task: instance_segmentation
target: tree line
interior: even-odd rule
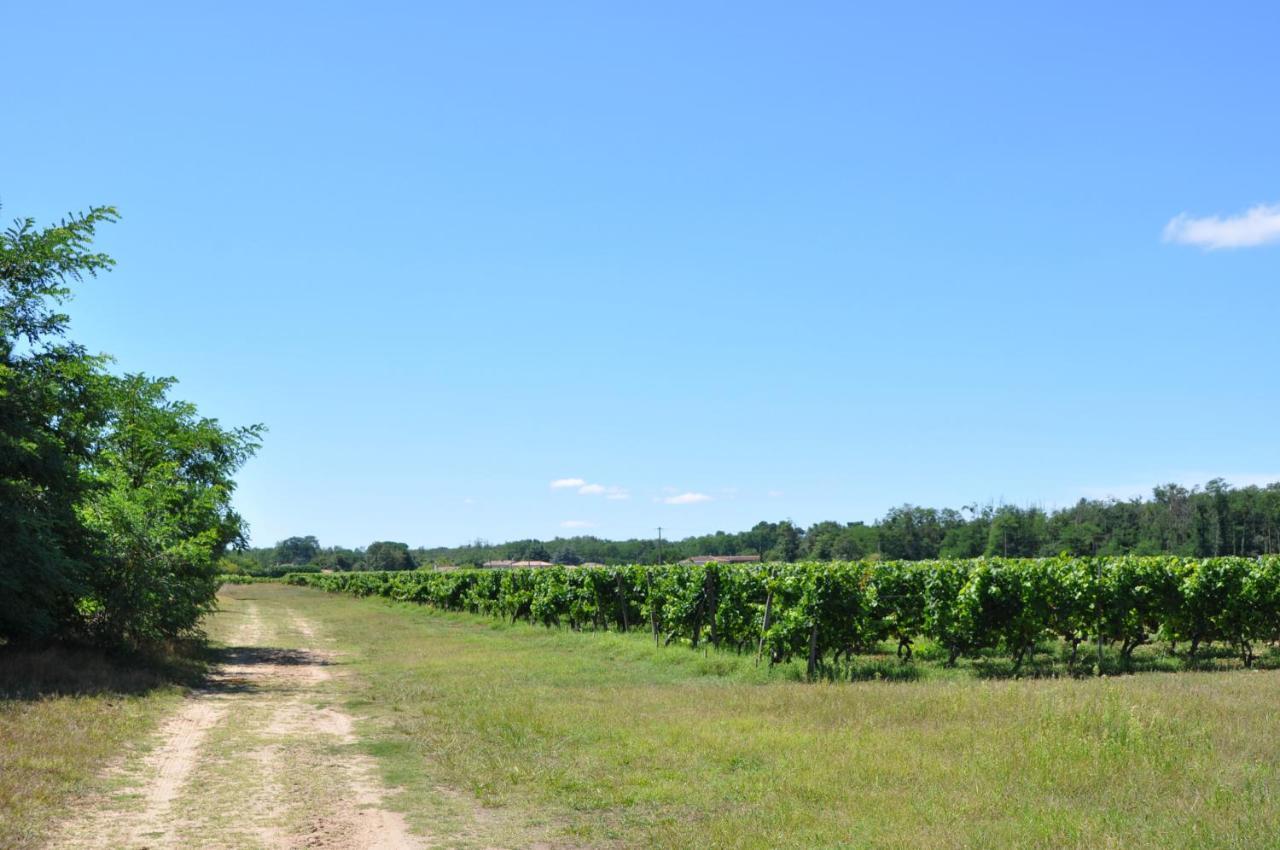
[[[1049,511],[1036,507],[978,505],[938,509],[907,504],[890,510],[874,523],[825,521],[803,528],[790,521],[760,522],[748,530],[735,533],[718,532],[671,541],[636,538],[616,541],[587,536],[546,540],[529,539],[497,544],[479,541],[457,547],[411,548],[405,543],[378,541],[365,548],[322,547],[314,536],[289,538],[275,545],[233,554],[227,564],[229,571],[279,575],[307,566],[317,570],[395,570],[437,565],[480,566],[489,561],[523,560],[546,561],[563,565],[669,563],[700,555],[756,555],[765,561],[920,560],[995,557],[1174,555],[1186,557],[1253,556],[1280,552],[1280,483],[1236,488],[1218,478],[1199,488],[1170,484],[1155,487],[1150,498],[1082,500],[1067,508]]]
[[[262,426],[227,428],[172,395],[174,379],[110,372],[108,356],[92,354],[68,337],[69,317],[59,309],[72,296],[72,286],[113,267],[112,258],[91,248],[97,227],[118,219],[114,207],[96,207],[43,229],[25,217],[0,234],[0,542],[0,646],[74,642],[111,646],[153,644],[190,633],[214,603],[220,561],[228,548],[245,543],[246,525],[232,507],[233,473],[259,448]]]
[[[222,559],[221,569],[226,574],[244,574],[254,576],[281,576],[287,573],[325,570],[342,571],[370,570],[387,571],[410,570],[431,562],[423,560],[419,552],[411,551],[407,544],[393,541],[376,541],[363,548],[349,548],[338,546],[323,547],[314,535],[289,537],[270,547],[247,548],[230,552]]]

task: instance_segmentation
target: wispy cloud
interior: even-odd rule
[[[625,488],[615,485],[604,485],[596,483],[584,483],[577,490],[578,494],[593,496],[603,495],[610,500],[624,500],[630,497],[629,491]]]
[[[578,488],[585,485],[586,481],[581,478],[561,478],[550,482],[550,489],[563,489]]]
[[[560,527],[568,529],[583,529],[595,527],[595,523],[583,520],[565,520],[560,523]]]
[[[783,496],[784,492],[780,490],[773,489],[768,491],[767,495],[771,498],[779,498]]]
[[[1280,240],[1280,204],[1258,204],[1242,214],[1224,218],[1217,216],[1193,217],[1183,213],[1172,219],[1165,227],[1163,233],[1164,241],[1197,246],[1211,250],[1227,248],[1253,247]]]
[[[704,493],[694,492],[686,492],[680,494],[666,497],[663,501],[667,504],[674,505],[678,505],[693,504],[711,501],[712,497]]]

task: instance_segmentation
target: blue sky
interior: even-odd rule
[[[762,518],[872,520],[894,504],[1068,503],[1082,495],[1131,495],[1161,481],[1280,479],[1277,313],[1280,306],[1280,122],[1273,64],[1280,5],[1118,4],[575,3],[471,4],[26,4],[6,10],[0,173],[2,215],[49,218],[99,202],[119,205],[124,217],[100,241],[120,262],[115,273],[84,286],[72,307],[75,338],[117,356],[119,369],[178,376],[180,394],[227,423],[266,422],[268,443],[244,472],[238,502],[259,545],[296,533],[354,546],[385,538],[427,545],[587,532],[609,537],[741,529]]]

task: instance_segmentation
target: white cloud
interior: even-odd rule
[[[1165,227],[1163,233],[1164,241],[1197,246],[1208,249],[1235,248],[1257,246],[1280,240],[1280,204],[1260,204],[1252,207],[1243,214],[1224,218],[1216,216],[1194,218],[1184,213],[1172,219]]]
[[[595,523],[583,520],[565,520],[560,523],[560,527],[568,529],[582,529],[595,527]]]
[[[578,493],[582,495],[603,495],[610,500],[623,500],[631,498],[629,492],[626,488],[615,485],[604,485],[593,483],[583,483],[578,489]]]
[[[677,505],[692,504],[711,501],[712,497],[706,494],[697,492],[687,492],[667,497],[663,500],[666,504]]]
[[[581,487],[586,484],[585,480],[580,478],[564,478],[551,481],[550,484],[551,489],[565,489]]]

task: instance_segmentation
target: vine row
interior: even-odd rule
[[[911,661],[916,642],[927,638],[945,650],[948,667],[961,658],[994,652],[1008,655],[1017,670],[1045,639],[1061,640],[1070,665],[1076,664],[1083,644],[1100,641],[1117,648],[1126,663],[1139,646],[1158,640],[1184,646],[1189,659],[1214,642],[1230,646],[1246,667],[1253,664],[1259,644],[1280,640],[1280,557],[1191,559],[1168,557],[1063,558],[866,562],[684,565],[291,574],[288,583],[363,596],[373,596],[572,630],[647,630],[659,644],[710,645],[777,663],[803,659],[812,678],[890,643],[901,660]]]

